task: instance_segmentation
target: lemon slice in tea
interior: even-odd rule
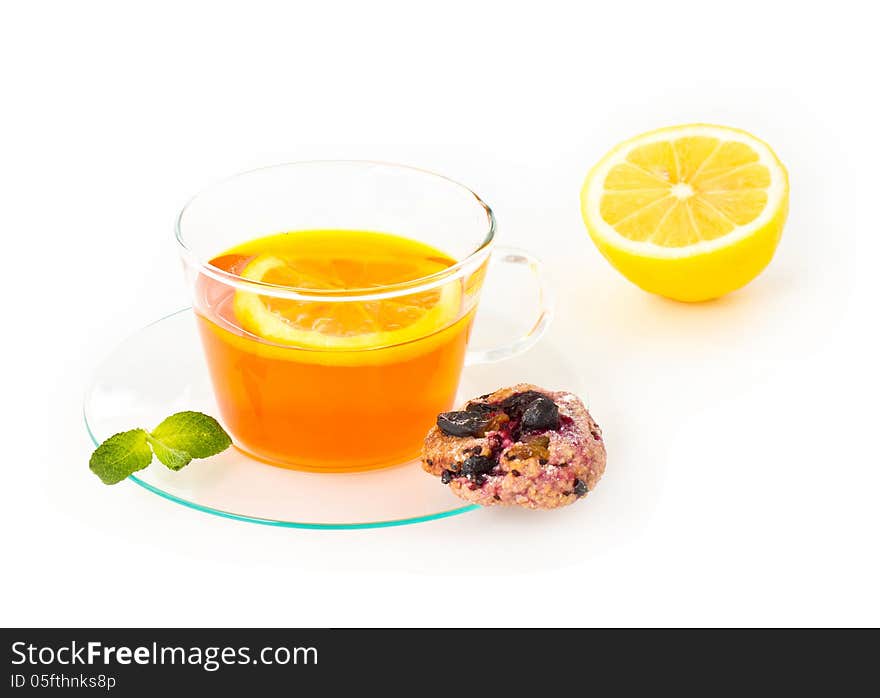
[[[234,312],[241,325],[251,333],[274,343],[324,351],[350,351],[395,346],[430,335],[454,321],[459,313],[461,300],[460,281],[454,280],[433,289],[385,299],[365,301],[347,301],[342,294],[339,302],[287,299],[237,290],[234,300]],[[395,244],[374,244],[368,249],[359,249],[357,254],[345,254],[338,245],[328,245],[326,254],[317,254],[312,250],[299,255],[293,250],[260,254],[254,257],[240,273],[243,278],[283,287],[320,291],[369,290],[392,284],[415,280],[440,271],[454,264],[454,260],[437,253],[406,254]]]

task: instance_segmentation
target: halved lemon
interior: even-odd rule
[[[430,335],[455,320],[460,308],[461,292],[459,281],[451,281],[435,289],[373,301],[320,301],[287,299],[237,290],[233,302],[235,315],[243,328],[255,335],[275,343],[314,350],[351,351],[395,346]],[[423,269],[412,268],[405,260],[372,260],[368,262],[328,258],[289,258],[272,254],[263,254],[255,257],[240,273],[246,279],[292,288],[322,290],[368,289],[377,285],[416,279]]]
[[[614,147],[589,173],[581,191],[581,211],[588,230],[599,250],[626,278],[647,291],[682,301],[700,301],[716,298],[747,284],[768,265],[779,242],[788,210],[789,188],[786,170],[769,146],[749,133],[729,127],[697,124],[665,128],[643,134]]]

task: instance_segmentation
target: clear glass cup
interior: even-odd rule
[[[397,464],[417,457],[425,434],[438,414],[453,407],[462,366],[501,360],[525,351],[543,335],[552,315],[552,303],[539,261],[524,251],[495,245],[495,220],[491,210],[473,191],[447,178],[422,170],[393,164],[359,161],[313,161],[278,165],[243,173],[214,185],[190,200],[179,216],[176,231],[219,412],[237,447],[260,460],[290,468],[327,472],[369,469]],[[387,232],[429,245],[458,261],[450,266],[418,279],[361,289],[292,288],[244,278],[237,267],[223,264],[218,256],[243,242],[274,233],[305,230]],[[285,303],[342,317],[350,309],[372,312],[388,303],[425,304],[434,309],[430,322],[412,325],[406,332],[388,335],[402,339],[360,347],[306,347],[258,334],[241,321],[241,306],[257,303],[270,309]],[[476,351],[466,349],[489,262],[516,265],[529,272],[539,298],[537,315],[529,330],[502,346]]]

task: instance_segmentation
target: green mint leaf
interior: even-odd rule
[[[191,462],[192,456],[186,451],[175,449],[148,435],[148,442],[152,447],[154,453],[160,462],[173,471],[178,471]]]
[[[134,472],[145,468],[152,462],[153,454],[167,467],[174,471],[180,470],[195,458],[207,458],[221,452],[231,445],[230,437],[215,419],[199,412],[187,411],[177,413],[165,419],[150,434],[142,429],[135,429],[111,436],[94,451],[89,462],[90,469],[106,484],[115,484],[125,479]]]
[[[115,484],[125,479],[134,472],[144,469],[151,463],[153,454],[147,441],[148,434],[142,429],[135,429],[113,435],[99,445],[90,458],[89,465],[90,469],[107,485]]]
[[[164,448],[187,453],[192,458],[207,458],[223,451],[231,445],[231,439],[215,419],[202,413],[191,411],[185,411],[174,414],[162,421],[149,435],[155,451],[158,441]],[[164,464],[171,466],[160,457],[157,450],[157,454]]]

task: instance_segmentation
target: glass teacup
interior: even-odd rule
[[[243,173],[213,186],[192,199],[179,216],[177,232],[207,363],[221,418],[238,448],[263,461],[284,467],[325,472],[372,469],[404,462],[415,457],[436,415],[453,407],[463,365],[504,359],[525,350],[540,338],[549,323],[551,306],[537,260],[523,251],[494,246],[495,222],[491,209],[471,190],[445,177],[414,168],[374,162],[320,161],[279,165]],[[504,346],[473,353],[467,347],[489,260],[525,266],[538,278],[539,313],[527,332]],[[329,268],[342,277],[369,281],[326,283]],[[295,256],[286,258],[273,247],[282,244]]]

